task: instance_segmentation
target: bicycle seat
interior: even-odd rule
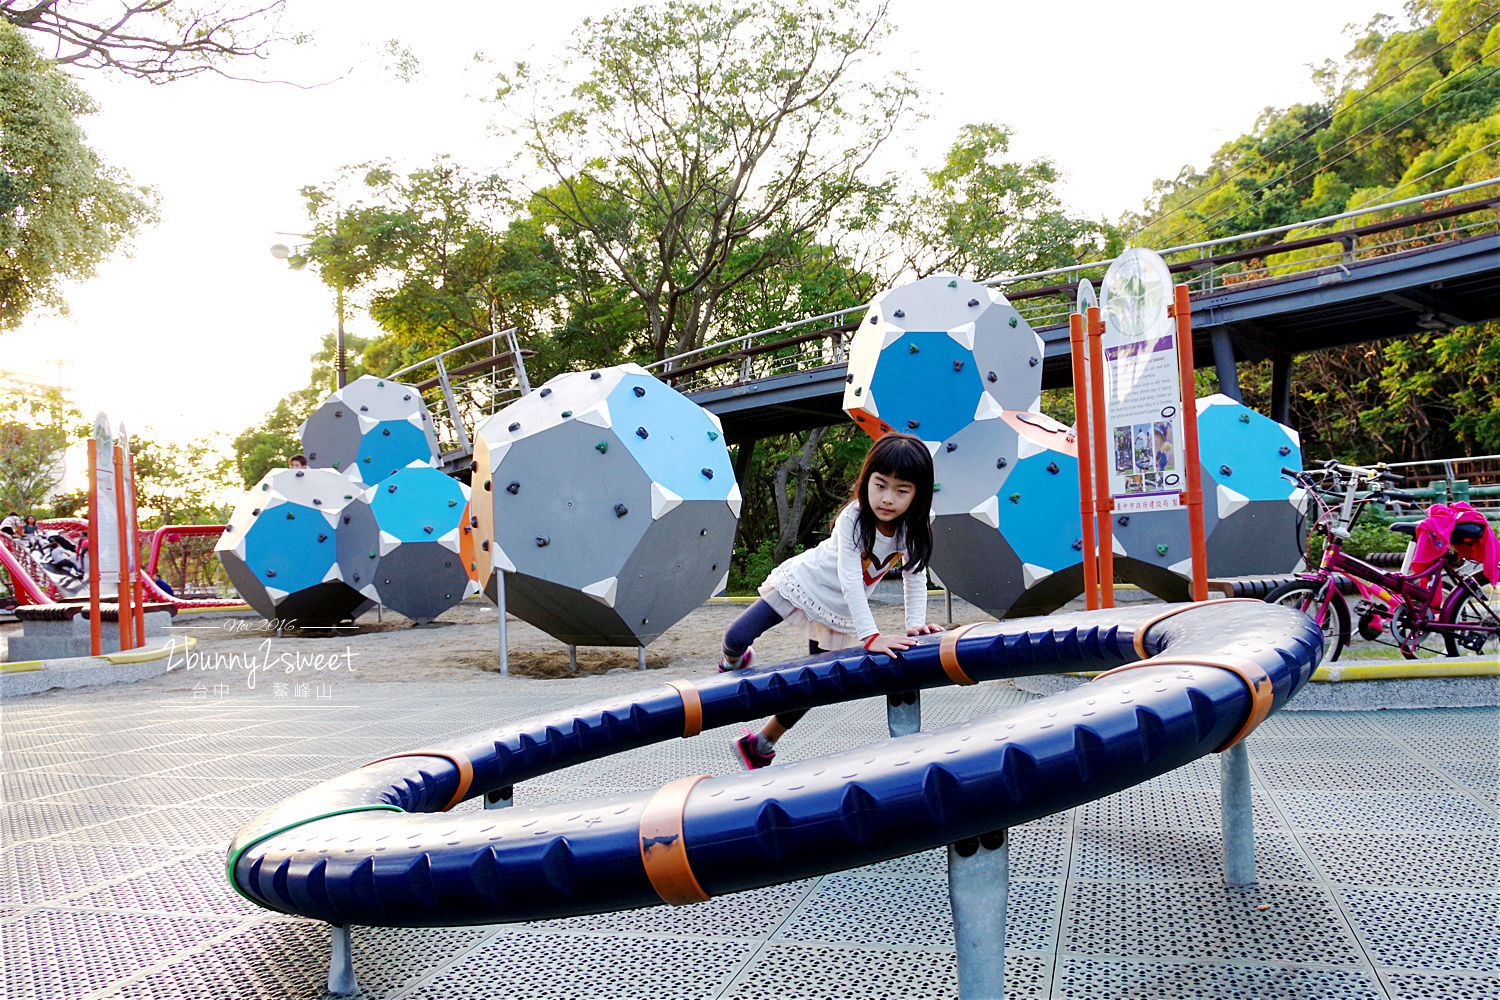
[[[1390,530],[1396,533],[1408,536],[1414,538],[1417,527],[1417,522],[1399,522],[1390,525]]]
[[[1450,542],[1458,544],[1469,544],[1476,543],[1484,537],[1484,526],[1473,522],[1456,524],[1450,536]]]

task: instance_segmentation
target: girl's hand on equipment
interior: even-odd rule
[[[942,627],[935,624],[926,624],[906,631],[908,636],[915,636],[925,634],[933,634],[945,631]]]
[[[889,655],[894,655],[914,645],[906,637],[895,635],[886,635],[882,634],[875,637],[866,648],[873,653],[883,653]]]

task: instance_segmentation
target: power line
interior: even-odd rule
[[[1330,124],[1340,115],[1347,113],[1362,102],[1390,86],[1433,59],[1444,50],[1499,16],[1499,12],[1490,15],[1393,76],[1364,91],[1354,100],[1270,151],[1262,154],[1255,160],[1197,194],[1186,202],[1151,220],[1131,234],[1133,238],[1148,226],[1157,224],[1186,209],[1199,200],[1262,163],[1272,156]],[[1167,242],[1173,243],[1191,227],[1185,227],[1176,232]],[[1247,196],[1252,198],[1261,188]]]
[[[1168,242],[1175,243],[1180,235],[1199,235],[1208,231],[1213,223],[1253,199],[1257,195],[1286,180],[1297,171],[1313,163],[1350,142],[1382,122],[1442,87],[1450,85],[1458,74],[1452,74],[1428,89],[1314,156],[1304,160],[1283,171],[1219,212],[1199,220],[1191,233],[1187,228],[1178,231]],[[1314,170],[1313,174],[1320,173],[1397,131],[1456,96],[1469,92],[1472,87],[1498,72],[1500,68],[1490,68],[1478,77],[1467,81],[1460,87],[1455,87],[1438,99],[1379,135]],[[1245,214],[1243,210],[1229,217],[1230,224]],[[1498,47],[1485,53],[1482,58],[1500,50]],[[1469,66],[1483,65],[1478,60]],[[1289,182],[1295,184],[1300,182],[1294,179]],[[1467,65],[1460,73],[1468,71]]]

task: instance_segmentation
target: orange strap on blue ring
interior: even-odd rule
[[[640,854],[645,874],[660,898],[668,904],[681,905],[707,901],[710,897],[698,882],[690,867],[684,839],[683,820],[687,799],[693,788],[708,776],[700,775],[677,779],[659,788],[642,811],[639,827]]]
[[[684,715],[683,739],[701,734],[703,726],[703,713],[701,697],[696,687],[692,682],[683,680],[666,681],[667,686],[674,689],[681,699]]]
[[[1147,620],[1136,627],[1133,638],[1133,644],[1138,656],[1145,658],[1150,655],[1144,645],[1149,630],[1154,626],[1169,618],[1185,612],[1212,605],[1216,606],[1231,603],[1251,603],[1262,604],[1266,602],[1253,598],[1225,598],[1189,604],[1169,609]]]
[[[459,781],[456,790],[441,810],[446,812],[463,800],[472,784],[474,775],[472,761],[446,750],[436,749],[424,749],[389,755],[366,763],[363,767],[367,767],[379,762],[407,757],[435,757],[445,759],[454,764],[459,774]]]
[[[939,648],[940,663],[946,675],[957,685],[974,685],[978,682],[966,673],[958,661],[957,652],[957,643],[962,636],[982,623],[972,623],[944,632]]]
[[[1132,662],[1097,675],[1093,681],[1134,668],[1157,665],[1175,665],[1216,667],[1236,674],[1246,685],[1252,697],[1251,708],[1242,724],[1232,736],[1213,752],[1223,752],[1242,740],[1267,717],[1272,707],[1274,694],[1270,676],[1260,664],[1247,658],[1221,655],[1194,655],[1190,656],[1162,656]]]

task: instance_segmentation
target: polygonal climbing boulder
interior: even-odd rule
[[[469,490],[464,484],[432,467],[414,463],[362,491],[340,511],[338,530],[338,560],[343,580],[366,597],[392,609],[419,624],[426,624],[477,590],[462,551],[464,538],[471,530],[467,523]]]
[[[310,467],[334,469],[369,486],[416,462],[435,465],[438,459],[438,444],[427,409],[416,386],[366,375],[334,392],[303,424],[300,433],[304,453]]]
[[[934,546],[931,563],[934,574],[956,594],[997,617],[1050,613],[1082,590],[1082,546],[1080,534],[1078,463],[1072,432],[1053,419],[1026,411],[1007,411],[975,419],[938,448],[933,458],[937,489],[933,499]]]
[[[934,276],[889,290],[875,298],[851,340],[843,408],[873,438],[895,428],[934,443],[945,440],[975,420],[1006,410],[1038,410],[1040,398],[1043,346],[1037,334],[1000,292],[957,277]]]
[[[338,564],[336,532],[341,511],[358,490],[346,478],[328,469],[278,469],[270,472],[246,494],[236,507],[214,549],[240,596],[265,619],[311,626],[332,625],[352,618],[369,605],[364,596],[344,583]]]
[[[564,642],[586,645],[645,645],[725,585],[741,501],[718,419],[635,364],[560,375],[489,418],[476,432],[472,525],[480,535],[475,567],[492,601],[498,597],[492,570],[503,570],[506,609]]]

